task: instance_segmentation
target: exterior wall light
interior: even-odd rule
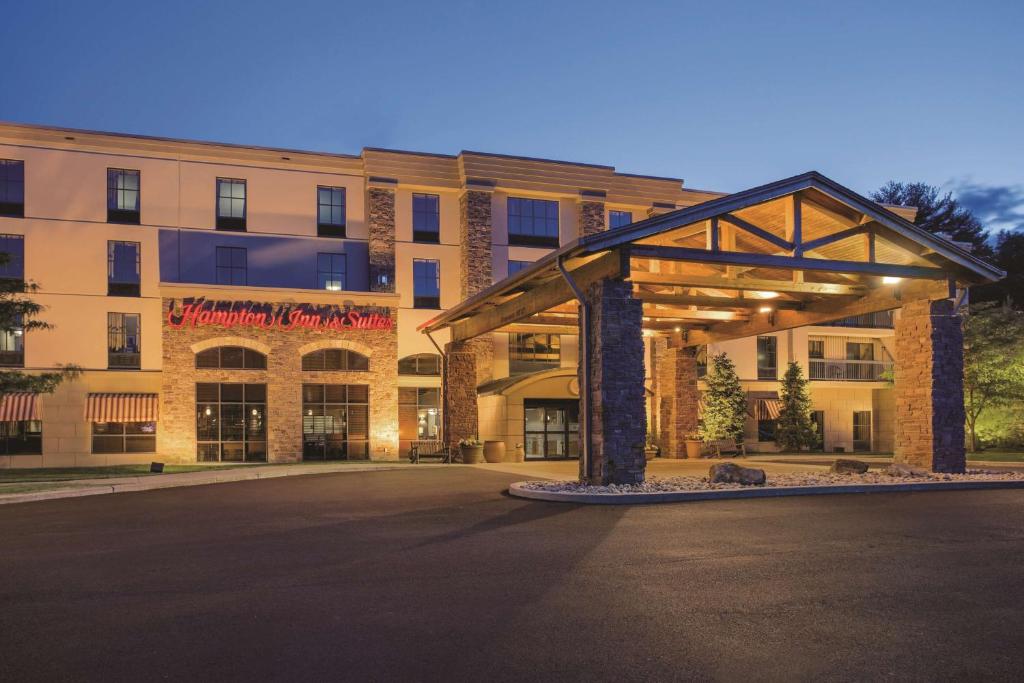
[[[886,285],[890,285],[897,284],[901,282],[902,278],[893,276],[883,276],[882,280],[882,284]]]

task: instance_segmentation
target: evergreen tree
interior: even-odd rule
[[[705,442],[723,439],[734,439],[738,442],[743,440],[747,408],[747,401],[734,365],[725,353],[719,353],[712,358],[712,367],[705,379],[708,388],[704,398],[704,410],[700,433]]]
[[[811,402],[808,392],[807,381],[799,364],[795,362],[790,362],[783,378],[780,392],[782,407],[776,425],[776,443],[785,451],[798,451],[816,446],[817,438],[816,432],[811,416]]]
[[[32,330],[44,330],[53,327],[48,323],[35,319],[43,310],[43,306],[28,298],[25,293],[37,291],[37,284],[10,279],[2,279],[0,283],[0,332],[9,337],[21,336]],[[0,395],[15,392],[50,393],[64,380],[78,375],[79,368],[70,365],[61,367],[58,371],[30,374],[18,370],[0,370]],[[10,257],[5,253],[0,253],[0,265],[6,264]]]

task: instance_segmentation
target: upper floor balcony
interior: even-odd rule
[[[830,359],[813,359],[809,359],[809,380],[839,381],[860,381],[873,382],[886,381],[894,364],[890,361]]]

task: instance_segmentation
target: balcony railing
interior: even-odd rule
[[[855,381],[885,381],[887,377],[886,373],[891,370],[893,366],[892,362],[831,359],[809,359],[809,380]]]
[[[881,311],[878,312],[845,318],[827,323],[822,323],[823,326],[828,326],[852,328],[885,328],[890,329],[894,327],[892,311]]]
[[[116,352],[110,351],[108,354],[108,367],[111,369],[136,369],[140,367],[141,353]]]

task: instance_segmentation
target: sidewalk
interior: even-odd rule
[[[220,469],[213,468],[208,471],[161,474],[157,475],[85,479],[44,482],[38,484],[38,490],[0,494],[0,505],[7,504],[138,491],[295,476],[348,472],[361,472],[449,466],[425,463],[414,465],[404,461],[381,462],[322,464],[299,463],[292,465],[258,465]],[[35,487],[33,482],[25,485]]]

